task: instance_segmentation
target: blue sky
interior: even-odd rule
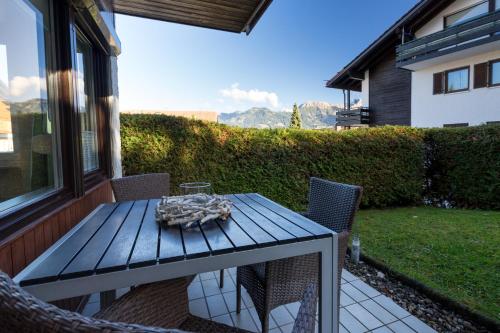
[[[123,51],[118,60],[119,69],[120,109],[210,110],[222,112],[245,110],[253,106],[266,107],[276,110],[290,109],[293,104],[308,101],[324,101],[332,103],[342,103],[342,91],[325,88],[325,82],[350,61],[417,2],[417,0],[275,0],[249,36],[120,15],[117,16],[117,30],[121,40]]]

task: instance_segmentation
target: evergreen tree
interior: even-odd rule
[[[300,112],[296,103],[295,103],[293,107],[293,111],[291,117],[290,126],[289,126],[290,128],[299,129],[301,128],[301,117]]]

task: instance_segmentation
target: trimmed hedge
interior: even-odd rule
[[[428,183],[426,196],[432,201],[439,203],[448,202],[455,207],[469,208],[500,209],[500,126],[495,125],[473,127],[436,129],[426,129],[425,141],[427,149],[427,164],[426,171]]]
[[[267,130],[235,128],[224,125],[161,115],[121,115],[122,155],[125,174],[136,174],[152,172],[167,172],[171,174],[173,192],[178,193],[178,183],[190,181],[210,181],[216,193],[258,192],[295,210],[301,210],[306,207],[309,177],[315,176],[352,184],[358,184],[364,187],[362,207],[404,206],[422,203],[424,197],[430,202],[441,204],[449,202],[454,206],[472,208],[500,209],[500,126],[483,126],[466,128],[420,129],[405,127],[381,127],[340,132],[284,129]]]
[[[135,174],[151,172],[170,172],[172,181],[171,189],[175,193],[179,183],[189,181],[210,181],[216,193],[258,192],[293,209],[300,210],[306,207],[309,177],[315,176],[364,186],[363,206],[378,207],[414,204],[421,201],[424,178],[423,158],[424,150],[422,132],[415,129],[399,127],[388,127],[342,132],[282,129],[270,130],[244,129],[182,118],[157,115],[121,115],[122,155],[125,174]]]

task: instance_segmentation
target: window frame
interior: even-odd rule
[[[50,57],[47,61],[48,88],[53,89],[51,96],[57,128],[54,132],[58,137],[58,150],[60,187],[38,197],[8,209],[0,213],[0,245],[8,241],[22,229],[29,227],[32,223],[52,213],[62,206],[83,196],[90,190],[103,181],[109,179],[112,173],[111,162],[111,146],[109,140],[104,139],[110,136],[109,117],[111,107],[108,96],[111,96],[110,68],[109,51],[94,33],[88,19],[66,1],[47,0],[49,5],[50,40],[46,42],[45,48],[50,47]],[[75,51],[74,39],[76,26],[80,27],[85,35],[92,43],[94,50],[94,87],[99,154],[99,169],[84,175],[80,151],[81,147],[78,114],[73,83],[74,75],[73,70]]]
[[[488,87],[496,87],[500,86],[500,82],[496,83],[493,83],[492,78],[493,80],[493,64],[500,64],[500,58],[496,59],[488,61]]]
[[[462,92],[470,91],[470,66],[464,66],[462,67],[455,68],[448,70],[444,71],[444,94],[450,94]],[[456,72],[462,70],[467,70],[467,87],[462,89],[452,90],[450,91],[448,88],[448,77],[449,73]]]
[[[443,30],[446,29],[454,27],[455,25],[447,26],[447,18],[448,18],[459,13],[470,9],[484,4],[488,2],[488,10],[486,13],[482,14],[479,15],[464,21],[456,25],[458,25],[463,24],[472,20],[474,20],[478,18],[491,12],[491,7],[490,0],[484,0],[482,1],[463,8],[461,9],[443,16]]]

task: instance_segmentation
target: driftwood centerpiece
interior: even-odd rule
[[[211,220],[220,219],[226,221],[230,214],[232,203],[222,196],[216,195],[201,194],[167,197],[162,197],[161,201],[157,204],[156,211],[156,220],[160,223],[170,226],[179,224],[188,227],[199,221],[201,225]]]

